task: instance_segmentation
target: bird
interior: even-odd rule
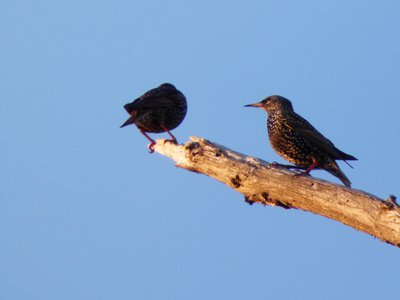
[[[260,108],[268,113],[267,126],[269,140],[272,147],[280,156],[294,165],[285,167],[306,170],[299,175],[308,175],[312,169],[323,169],[339,179],[347,187],[351,187],[351,182],[342,171],[335,160],[342,160],[352,167],[346,160],[358,160],[355,157],[340,150],[327,138],[322,134],[306,120],[294,111],[291,101],[279,95],[273,95],[267,97],[260,102],[246,105],[244,107],[255,107]]]
[[[141,96],[130,103],[124,105],[125,110],[131,115],[120,127],[121,128],[131,124],[135,124],[139,130],[150,142],[148,148],[150,153],[154,153],[154,145],[157,143],[146,133],[158,133],[167,132],[172,139],[166,141],[170,141],[177,144],[177,140],[171,131],[181,124],[186,115],[187,109],[187,104],[186,97],[173,85],[169,83],[164,83],[159,86],[148,91]]]

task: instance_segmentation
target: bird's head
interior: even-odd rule
[[[285,111],[293,111],[293,108],[291,103],[290,100],[278,95],[273,95],[267,97],[261,101],[260,102],[251,104],[245,105],[245,107],[257,107],[261,108],[269,113],[273,113]]]
[[[158,88],[169,89],[176,90],[175,86],[169,83],[165,83],[161,84]]]

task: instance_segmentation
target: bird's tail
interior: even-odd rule
[[[348,160],[359,160],[353,156],[342,151],[336,148],[336,149],[339,154],[339,156],[337,157],[335,157],[335,159],[342,160],[350,167],[353,168],[347,161]]]
[[[130,112],[130,117],[119,127],[121,128],[131,124],[135,123],[137,114],[137,111],[134,110]],[[126,107],[128,105],[130,105],[128,104],[126,105],[124,106]]]
[[[332,161],[330,162],[324,166],[324,169],[334,176],[338,178],[346,187],[351,187],[351,182],[341,170],[338,165],[335,161]]]
[[[121,128],[131,124],[135,123],[135,116],[132,116],[128,118],[120,127]]]
[[[353,156],[342,151],[336,148],[337,153],[338,151],[339,156],[334,159],[347,160],[359,160]]]

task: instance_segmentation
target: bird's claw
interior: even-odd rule
[[[302,177],[305,176],[312,176],[308,173],[310,172],[302,172],[292,175],[296,178]]]
[[[166,142],[170,142],[176,145],[178,144],[177,140],[175,139],[165,139],[164,141],[164,145]]]
[[[270,162],[269,167],[274,168],[279,168],[280,166],[280,164],[274,161],[274,162],[271,163]]]
[[[156,143],[155,142],[151,142],[148,146],[149,152],[150,154],[154,153],[155,149],[154,151],[154,146]]]

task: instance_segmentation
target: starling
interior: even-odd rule
[[[132,102],[125,105],[124,108],[130,115],[126,122],[120,128],[134,123],[140,131],[150,142],[149,147],[150,153],[154,153],[154,145],[157,143],[146,133],[159,133],[166,132],[171,136],[173,144],[178,142],[170,131],[176,128],[184,119],[187,111],[187,104],[185,96],[170,83],[164,83],[158,87],[150,90]]]
[[[342,181],[345,186],[350,187],[351,183],[339,167],[335,160],[343,160],[348,164],[345,160],[356,160],[358,159],[337,149],[331,141],[325,137],[306,120],[294,112],[291,101],[281,96],[275,95],[266,98],[260,102],[244,106],[249,107],[260,107],[268,113],[268,117],[267,124],[269,139],[273,149],[281,156],[288,161],[294,164],[292,167],[305,170],[302,174],[307,174],[314,169],[321,169],[325,170]]]

